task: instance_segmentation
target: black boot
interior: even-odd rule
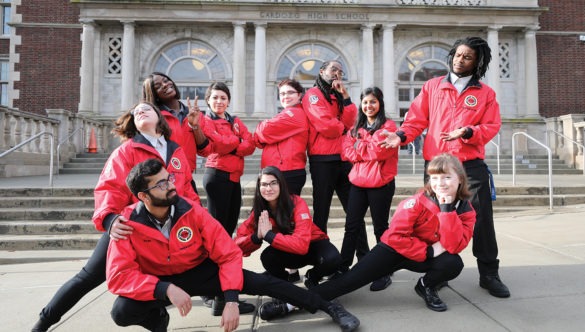
[[[334,322],[338,324],[343,332],[350,332],[355,330],[359,327],[360,323],[359,319],[347,311],[342,305],[337,302],[333,301],[326,307],[328,308],[324,311],[331,316]]]
[[[278,299],[274,299],[274,300],[264,303],[260,306],[258,310],[260,317],[264,320],[268,321],[277,317],[286,316],[288,312],[288,307],[286,303]]]
[[[440,299],[436,290],[434,287],[427,287],[423,285],[422,276],[418,281],[414,289],[419,296],[425,301],[427,307],[434,311],[441,312],[447,310],[447,305]]]
[[[31,332],[45,332],[52,326],[47,323],[41,318],[39,318],[39,319],[35,324],[31,330]]]
[[[491,276],[486,275],[484,276],[480,276],[480,287],[488,290],[491,295],[497,297],[501,298],[505,298],[510,297],[510,293],[508,288],[501,280],[498,274]]]

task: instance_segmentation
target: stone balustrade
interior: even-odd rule
[[[0,152],[8,150],[41,132],[50,132],[54,137],[53,146],[55,154],[58,144],[62,145],[60,152],[60,161],[66,161],[78,153],[86,151],[92,129],[95,130],[98,152],[110,152],[110,138],[111,119],[94,119],[87,115],[80,115],[63,109],[50,109],[46,110],[48,117],[0,106]],[[44,135],[30,142],[0,160],[0,176],[5,177],[31,175],[42,175],[49,174],[49,165],[51,145],[51,135]]]

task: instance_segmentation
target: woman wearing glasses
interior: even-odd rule
[[[285,79],[278,84],[280,103],[284,109],[272,118],[263,121],[258,124],[253,135],[256,147],[263,149],[261,161],[261,169],[270,166],[276,166],[283,174],[291,194],[301,195],[301,191],[306,181],[306,150],[308,139],[308,121],[301,104],[304,89],[295,79]]]
[[[151,158],[156,158],[162,161],[171,176],[167,181],[149,190],[166,190],[169,181],[174,183],[178,194],[200,204],[199,198],[195,191],[189,162],[182,148],[176,143],[168,139],[172,133],[167,123],[156,106],[143,101],[130,109],[116,120],[113,132],[124,143],[112,152],[102,171],[94,192],[95,206],[93,221],[98,230],[104,232],[90,258],[82,270],[59,289],[47,306],[43,309],[37,322],[32,331],[46,331],[53,325],[84,296],[105,281],[106,257],[110,238],[115,241],[125,239],[132,232],[132,228],[125,224],[126,219],[118,214],[125,206],[137,201],[125,184],[125,179],[134,165]]]
[[[325,276],[334,273],[341,261],[340,253],[330,241],[327,235],[313,223],[309,209],[306,203],[299,195],[289,194],[287,184],[282,172],[274,166],[269,166],[262,169],[257,180],[252,212],[248,219],[237,229],[236,242],[242,250],[244,256],[248,256],[253,252],[261,247],[264,241],[269,245],[261,254],[261,261],[267,272],[278,278],[288,280],[287,268],[297,269],[309,265],[313,266],[307,273],[305,284],[308,288],[316,285]],[[261,318],[272,317],[271,313],[264,315],[273,308],[260,308]],[[286,312],[290,311],[293,307],[287,307]]]

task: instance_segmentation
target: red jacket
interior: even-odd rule
[[[424,129],[428,128],[423,149],[423,156],[426,161],[441,153],[447,152],[457,156],[460,161],[479,159],[485,159],[485,146],[498,132],[501,126],[501,121],[499,108],[494,91],[488,86],[476,80],[472,79],[467,87],[460,95],[454,86],[449,81],[448,76],[431,79],[425,83],[420,93],[411,104],[406,119],[399,129],[406,135],[406,140],[403,145],[409,143],[422,133]],[[462,138],[450,141],[444,141],[440,139],[440,133],[452,131],[462,127],[469,127],[472,131],[472,136],[466,139]]]
[[[293,233],[289,235],[282,234],[277,227],[275,222],[271,217],[270,220],[273,226],[273,230],[266,235],[266,240],[276,249],[286,252],[299,255],[307,255],[310,243],[319,240],[328,239],[328,236],[314,224],[308,207],[305,201],[300,197],[296,195],[291,195],[294,205],[293,219],[294,225]],[[261,247],[262,241],[254,241],[253,235],[257,233],[254,217],[254,212],[252,212],[248,219],[243,223],[240,226],[237,230],[235,242],[240,247],[243,252],[244,256],[248,256],[253,252]]]
[[[338,106],[338,100],[331,94],[332,104],[327,101],[318,87],[308,89],[304,96],[302,103],[304,110],[309,122],[309,134],[308,153],[310,157],[314,155],[341,155],[342,136],[355,122],[357,114],[357,107],[352,103],[343,107],[343,112],[339,115]]]
[[[308,123],[307,118],[300,104],[285,109],[271,119],[260,122],[257,126],[253,136],[255,141],[256,147],[263,149],[261,163],[261,167],[272,166],[278,167],[281,171],[285,171],[303,169],[306,167],[306,154],[308,138]]]
[[[382,127],[372,134],[363,128],[358,129],[358,138],[352,137],[350,130],[344,137],[342,148],[342,159],[350,161],[353,165],[349,175],[349,181],[356,186],[366,188],[377,188],[387,184],[393,180],[397,173],[398,155],[398,150],[382,148],[377,144],[385,138],[380,134],[385,131],[396,132],[396,126],[393,120],[388,119]]]
[[[182,148],[172,141],[167,141],[167,161],[163,161],[158,153],[142,135],[138,134],[115,149],[109,157],[99,178],[94,192],[95,208],[92,219],[97,230],[104,232],[108,230],[112,221],[121,210],[128,205],[137,202],[137,198],[132,194],[125,182],[130,170],[137,164],[151,158],[159,159],[165,165],[168,172],[176,175],[175,184],[177,193],[200,204],[200,200],[194,189],[191,170]]]
[[[150,220],[144,204],[140,202],[124,209],[123,215],[129,220],[127,224],[135,228],[127,240],[110,241],[106,267],[107,286],[112,293],[140,301],[148,301],[156,299],[165,300],[169,283],[161,281],[158,277],[179,274],[194,268],[209,258],[219,266],[219,278],[222,291],[235,291],[235,295],[243,288],[242,257],[241,252],[220,223],[210,216],[204,208],[180,198],[175,207],[169,239],[166,239]]]
[[[184,149],[186,157],[188,158],[188,163],[193,173],[196,169],[196,155],[198,154],[205,157],[211,153],[211,146],[208,141],[198,146],[196,144],[193,131],[189,125],[186,117],[181,124],[178,118],[165,109],[161,109],[161,113],[169,125],[172,132],[170,138],[173,141],[180,145]],[[200,119],[205,118],[201,112]]]
[[[427,248],[439,240],[446,251],[452,254],[458,254],[467,246],[473,235],[473,230],[477,215],[469,201],[461,201],[455,211],[449,212],[441,212],[439,205],[422,191],[401,202],[393,216],[389,228],[381,237],[381,241],[391,247],[404,257],[421,263],[427,259]]]
[[[226,113],[227,120],[217,117],[212,111],[203,127],[204,134],[212,142],[212,152],[208,157],[205,166],[221,170],[230,173],[230,180],[233,182],[239,182],[244,169],[244,157],[252,154],[255,149],[253,138],[247,128],[241,120]]]

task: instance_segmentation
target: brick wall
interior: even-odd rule
[[[548,7],[550,11],[543,13],[540,17],[541,28],[537,34],[539,93],[540,114],[545,117],[550,117],[574,113],[585,114],[585,60],[585,42],[579,41],[579,32],[583,33],[585,29],[585,0],[539,0],[539,6]],[[573,32],[571,35],[566,32]]]
[[[14,106],[21,110],[39,114],[45,114],[45,109],[62,108],[76,112],[78,107],[79,99],[79,87],[80,83],[79,70],[81,62],[81,28],[61,27],[55,26],[61,24],[78,24],[79,9],[67,0],[26,0],[16,8],[17,13],[22,15],[22,21],[24,25],[28,23],[42,23],[50,26],[29,27],[17,27],[15,33],[21,37],[21,45],[16,45],[16,51],[20,57],[20,62],[15,64],[15,71],[20,71],[20,81],[15,81],[14,88],[19,90],[20,98],[14,101]]]

